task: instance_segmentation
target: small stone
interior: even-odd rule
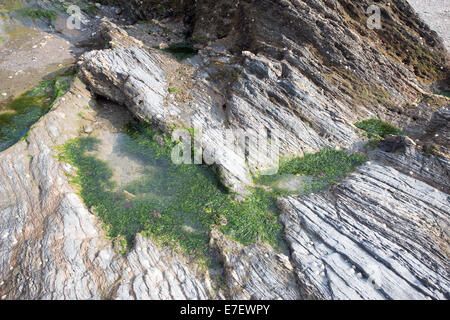
[[[155,135],[154,138],[158,145],[162,147],[166,144],[165,143],[164,138],[160,135]]]
[[[160,43],[159,45],[159,49],[166,49],[170,46],[166,43]]]
[[[89,134],[93,132],[93,128],[91,126],[87,125],[86,124],[83,128],[84,133]]]
[[[407,146],[416,146],[416,143],[411,138],[407,137],[405,137],[405,142]]]

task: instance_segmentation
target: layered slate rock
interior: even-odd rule
[[[285,236],[290,247],[293,264],[304,289],[313,297],[324,299],[448,299],[450,287],[449,268],[449,195],[444,193],[390,167],[374,162],[365,165],[337,186],[327,192],[297,198],[291,197],[279,200],[279,206],[282,210],[281,219],[285,227]]]
[[[302,298],[302,294],[297,283],[297,278],[294,272],[288,255],[276,251],[268,245],[262,244],[256,244],[246,247],[227,238],[222,234],[215,230],[213,230],[211,238],[211,246],[216,250],[218,255],[224,266],[223,275],[224,283],[228,297],[232,299],[245,300],[250,299],[255,300],[294,300]]]

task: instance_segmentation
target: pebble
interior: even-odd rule
[[[93,128],[91,127],[92,126],[86,125],[83,127],[83,131],[88,134],[93,132]]]
[[[4,92],[3,91],[2,96],[7,96],[7,93]]]

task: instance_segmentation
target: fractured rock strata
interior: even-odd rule
[[[285,227],[285,236],[290,247],[293,264],[300,280],[306,290],[314,297],[322,299],[425,299],[429,297],[435,299],[447,299],[450,286],[449,271],[449,199],[448,195],[394,169],[375,162],[364,165],[340,184],[327,192],[298,198],[290,197],[280,200],[279,205],[282,211],[281,219]]]

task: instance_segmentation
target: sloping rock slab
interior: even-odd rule
[[[211,246],[217,249],[224,266],[224,275],[223,280],[229,297],[233,299],[244,300],[250,299],[255,300],[263,299],[266,300],[293,300],[301,298],[301,293],[297,284],[297,279],[292,266],[287,256],[281,253],[277,253],[270,245],[256,244],[246,247],[229,239],[219,232],[213,229],[211,237]]]
[[[450,199],[448,195],[420,181],[401,173],[390,167],[383,167],[377,163],[367,163],[338,186],[332,188],[329,192],[296,198],[290,197],[279,200],[279,206],[282,210],[281,219],[285,227],[285,235],[291,250],[291,257],[301,283],[312,297],[327,299],[448,299],[450,287],[449,272],[449,203]]]

